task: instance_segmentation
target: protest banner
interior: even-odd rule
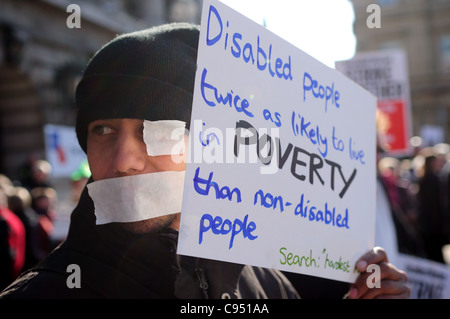
[[[408,276],[408,284],[411,289],[410,299],[450,299],[450,265],[440,263],[430,260],[404,254],[398,254],[396,261],[397,261],[396,266],[405,271]]]
[[[56,178],[65,177],[70,177],[71,174],[78,169],[81,163],[86,159],[86,155],[81,148],[78,143],[74,127],[61,125],[48,124],[44,126],[45,140],[46,158],[52,166],[52,177]]]
[[[378,98],[379,122],[379,132],[388,153],[394,156],[401,156],[410,155],[412,151],[409,141],[412,127],[411,120],[409,78],[406,54],[401,50],[385,50],[381,51],[358,53],[351,60],[335,62],[336,68],[371,92]]]
[[[294,46],[220,2],[204,1],[202,16],[185,182],[178,248],[179,254],[277,269],[351,282],[359,275],[354,270],[355,261],[374,245],[375,203],[376,97],[340,73],[324,65]]]

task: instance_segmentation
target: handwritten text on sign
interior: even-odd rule
[[[187,165],[178,253],[182,254],[303,273],[345,281],[353,281],[356,276],[353,270],[355,261],[372,246],[374,230],[375,184],[375,120],[376,98],[337,72],[325,66],[267,30],[217,1],[205,1],[203,8]]]

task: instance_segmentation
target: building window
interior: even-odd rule
[[[388,6],[396,4],[399,1],[395,0],[378,0],[377,2],[381,7],[386,6]]]
[[[399,49],[404,50],[402,42],[397,40],[392,40],[394,41],[386,41],[381,43],[379,47],[380,47],[380,50],[395,50]]]
[[[198,23],[198,15],[200,10],[201,10],[197,2],[193,0],[173,0],[169,6],[169,21],[174,22],[185,22]]]
[[[441,36],[439,43],[440,56],[441,60],[441,69],[446,73],[450,73],[450,35],[443,35],[445,36]]]

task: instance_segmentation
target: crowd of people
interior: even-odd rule
[[[51,166],[46,160],[31,157],[29,162],[20,169],[18,179],[13,181],[6,175],[0,173],[0,290],[7,286],[23,271],[35,265],[46,256],[52,250],[51,235],[53,228],[53,223],[56,217],[55,207],[57,200],[57,190],[50,184]]]
[[[34,266],[48,255],[51,250],[57,245],[61,238],[52,239],[51,235],[54,228],[55,220],[58,216],[57,209],[59,190],[52,183],[51,173],[53,168],[49,162],[41,158],[37,154],[32,153],[26,163],[19,168],[17,178],[13,180],[0,172],[0,291],[17,278],[20,273]],[[79,166],[70,176],[71,191],[70,198],[71,204],[76,204],[91,173],[86,159]]]
[[[391,207],[392,217],[396,228],[398,248],[399,252],[417,256],[442,263],[445,263],[443,247],[450,243],[450,145],[442,143],[433,146],[417,148],[412,156],[407,158],[397,158],[380,153],[378,164],[379,178],[384,186]]]

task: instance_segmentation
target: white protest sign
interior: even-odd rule
[[[404,51],[400,50],[384,50],[379,51],[359,53],[350,60],[336,62],[336,68],[374,94],[378,98],[379,122],[379,132],[383,138],[388,152],[393,155],[411,155],[411,146],[409,142],[411,135],[412,122],[411,121],[410,98],[409,75],[407,61],[407,57]]]
[[[351,282],[357,277],[354,269],[355,261],[372,247],[374,239],[375,207],[375,124],[376,98],[340,73],[327,67],[269,31],[218,1],[204,1],[202,17],[185,183],[178,249],[179,254],[277,269]]]
[[[397,262],[396,266],[405,271],[408,276],[408,284],[411,289],[410,299],[450,299],[450,266],[430,260],[404,254],[399,254],[396,260]]]

